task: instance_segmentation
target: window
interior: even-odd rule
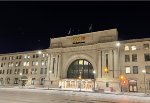
[[[136,46],[131,46],[131,50],[133,51],[137,49]]]
[[[42,54],[42,57],[45,57],[45,54]]]
[[[12,74],[12,69],[10,69],[10,74]]]
[[[33,58],[35,58],[35,54],[33,54]]]
[[[132,54],[132,62],[137,62],[137,54]]]
[[[3,67],[3,63],[1,63],[1,67]]]
[[[35,78],[32,78],[31,85],[34,85],[35,83]]]
[[[146,72],[146,74],[150,74],[150,66],[145,66]]]
[[[43,68],[41,68],[40,73],[41,74],[43,74]]]
[[[14,74],[17,74],[17,69],[15,69]]]
[[[146,53],[145,55],[144,53],[145,61],[150,61],[150,53]]]
[[[109,87],[109,82],[106,82],[106,87]]]
[[[124,50],[125,48],[125,51],[129,51],[129,46],[125,46]]]
[[[24,61],[23,66],[26,66],[27,62],[25,62]]]
[[[130,56],[129,55],[125,55],[125,62],[130,62]]]
[[[18,78],[15,78],[14,83],[14,84],[18,84]]]
[[[28,74],[28,69],[26,69],[26,74]]]
[[[47,68],[45,68],[45,74],[47,74]]]
[[[131,68],[129,66],[125,67],[125,69],[127,74],[130,73],[131,73]]]
[[[25,69],[23,69],[23,74],[25,74]]]
[[[42,66],[45,65],[45,61],[43,59],[41,62]]]
[[[133,74],[138,74],[138,66],[133,66]]]
[[[54,73],[55,63],[55,58],[53,58],[53,66],[52,73]],[[81,64],[83,64],[83,60],[80,60],[79,62],[79,66]]]
[[[108,54],[106,54],[106,66],[108,69]]]
[[[40,57],[39,56],[39,54],[36,54],[36,58]]]
[[[93,68],[93,67],[89,61],[82,59],[78,59],[76,60],[70,64],[70,65],[67,72],[67,78],[75,78],[73,79],[77,78],[82,77],[80,78],[87,79],[94,79]]]
[[[29,61],[27,61],[26,64],[26,66],[29,66]]]
[[[7,78],[7,84],[10,84],[10,78]]]
[[[34,74],[34,68],[31,69],[31,74]]]
[[[143,48],[145,49],[149,49],[149,44],[143,44]]]
[[[7,69],[7,74],[9,74],[9,69]]]
[[[5,70],[3,70],[3,75],[5,72]]]
[[[149,81],[149,90],[150,88],[150,79]]]
[[[36,60],[35,65],[38,65],[38,61],[37,62]]]
[[[17,74],[21,73],[20,72],[20,69],[19,68]]]
[[[49,64],[48,63],[47,59],[45,62],[45,65]]]
[[[37,74],[37,70],[36,67],[34,73]]]

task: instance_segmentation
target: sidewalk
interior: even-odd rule
[[[46,90],[51,90],[64,91],[80,92],[85,93],[84,92],[90,93],[94,93],[107,94],[121,95],[135,96],[144,97],[150,97],[150,93],[144,94],[146,93],[137,93],[133,92],[135,93],[131,92],[95,92],[91,90],[86,91],[88,90],[82,90],[81,88],[81,92],[80,89],[66,89],[62,88],[64,89],[60,88],[49,88],[49,89],[46,87],[40,88],[42,87],[33,87],[35,86],[25,87],[27,86],[23,87],[22,86],[20,87],[17,86],[12,88],[25,89],[33,89]]]
[[[150,93],[144,94],[146,93],[137,93],[133,92],[135,93],[131,92],[104,92],[100,94],[109,94],[120,95],[124,95],[135,96],[146,97],[150,97]],[[101,93],[99,92],[95,92],[91,90],[88,91],[82,90],[81,91],[76,89],[68,89],[54,88],[49,88],[49,90],[53,90],[64,91],[68,91],[79,92],[83,92],[96,93]],[[35,88],[37,89],[48,90],[48,88]]]

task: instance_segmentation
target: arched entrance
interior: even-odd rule
[[[82,90],[80,89],[85,90],[92,90],[92,89],[94,86],[94,75],[93,71],[94,71],[92,64],[88,61],[84,59],[78,59],[74,61],[69,65],[69,67],[67,73],[67,79],[64,79],[63,81],[63,85],[62,83],[63,88],[77,89]]]

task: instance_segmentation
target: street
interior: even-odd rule
[[[28,89],[10,88],[0,88],[0,103],[150,103],[150,98],[148,97],[132,96],[124,95],[106,94],[97,93],[83,92],[64,91],[53,90],[49,90],[33,89]]]

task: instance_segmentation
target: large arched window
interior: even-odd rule
[[[77,60],[76,60],[70,64],[70,65],[67,72],[67,78],[72,78],[76,79],[80,77],[83,79],[94,79],[93,68],[92,64],[88,61],[83,59],[79,59]]]

